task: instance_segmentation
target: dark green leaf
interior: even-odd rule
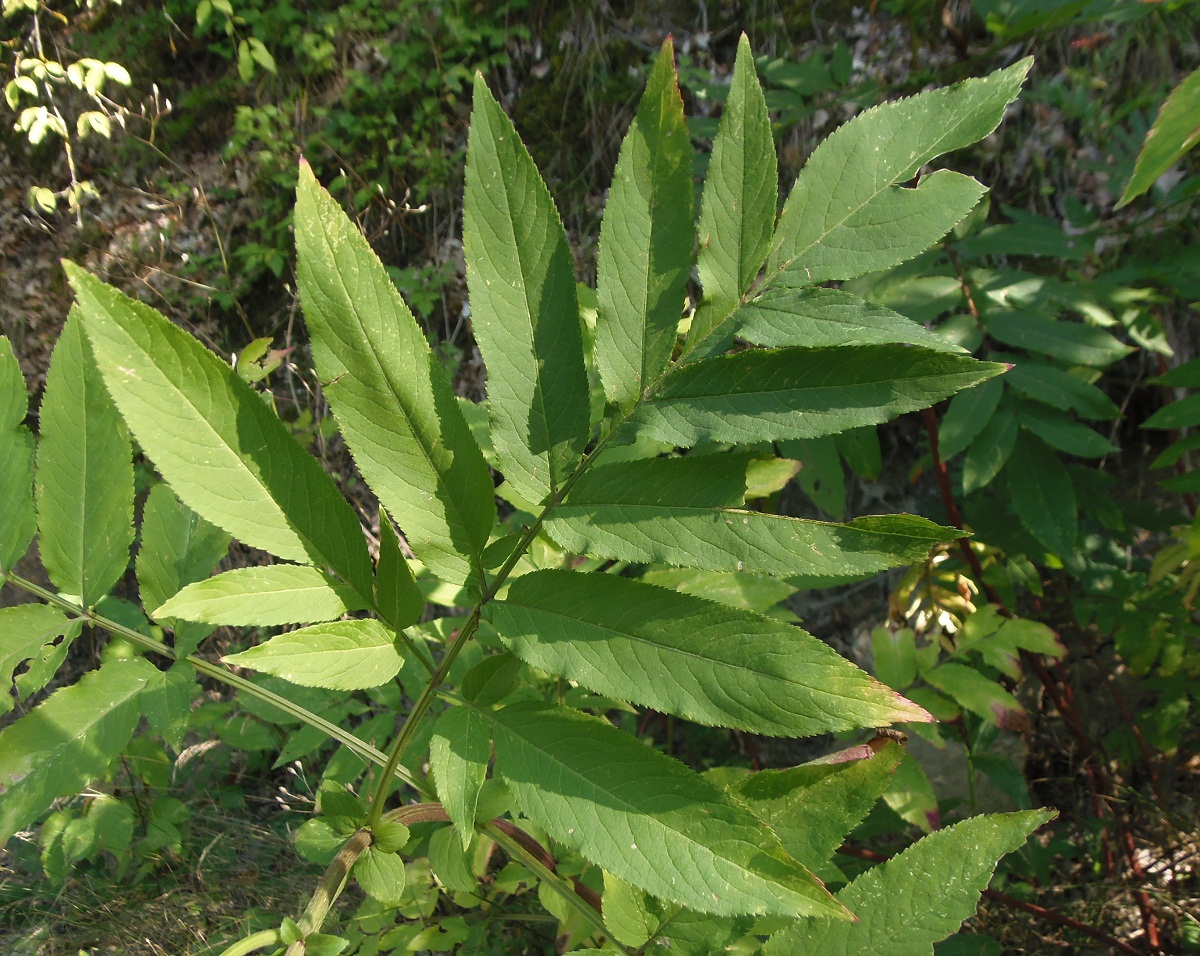
[[[971,494],[989,485],[1001,471],[1012,452],[1018,436],[1018,420],[1008,406],[1001,404],[996,410],[988,422],[968,448],[963,465],[963,494]]]
[[[400,543],[386,510],[381,508],[379,516],[380,530],[380,543],[375,588],[377,606],[381,615],[390,625],[398,630],[408,627],[420,618],[424,608],[424,598],[414,579],[412,571],[400,548]]]
[[[1116,405],[1096,386],[1069,372],[1055,366],[1031,360],[996,354],[991,356],[998,361],[1011,361],[1015,363],[1004,379],[1014,390],[1027,397],[1065,411],[1073,411],[1081,418],[1092,420],[1115,418],[1118,412]]]
[[[1052,447],[1068,454],[1086,458],[1100,457],[1118,451],[1117,446],[1093,429],[1072,419],[1064,413],[1037,403],[1023,402],[1017,409],[1019,423]]]
[[[1077,503],[1070,475],[1055,453],[1034,437],[1023,434],[1018,440],[1007,465],[1010,492],[1016,510],[1027,530],[1051,552],[1063,556],[1073,553],[1078,532]]]
[[[987,332],[993,338],[1010,346],[1035,351],[1072,364],[1079,364],[1102,368],[1133,352],[1131,347],[1122,344],[1108,332],[1082,322],[1070,322],[1032,311],[994,308],[988,311],[984,319]]]
[[[1186,153],[1200,141],[1200,69],[1189,74],[1170,94],[1164,102],[1137,158],[1133,175],[1115,208],[1120,208],[1146,191]]]
[[[939,429],[939,453],[944,462],[966,449],[992,419],[1004,390],[1004,382],[999,379],[992,379],[954,395],[950,402]]]
[[[10,570],[24,554],[36,530],[33,484],[34,466],[34,439],[28,428],[22,425],[28,409],[26,384],[7,337],[0,335],[0,570]]]

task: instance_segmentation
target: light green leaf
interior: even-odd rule
[[[934,943],[955,932],[963,921],[973,915],[981,892],[985,888],[999,859],[1022,845],[1030,832],[1053,817],[1053,811],[1040,810],[1015,813],[977,816],[926,837],[891,860],[863,874],[838,894],[838,899],[859,917],[855,924],[804,919],[772,937],[763,951],[766,956],[782,956],[802,952],[833,956],[864,956],[881,953],[890,956],[928,956]]]
[[[743,572],[716,572],[679,568],[659,568],[646,571],[640,579],[647,583],[689,594],[697,595],[734,607],[766,613],[796,592],[796,588],[786,582],[771,577]]]
[[[651,502],[640,503],[616,489],[582,499],[573,494],[571,503],[558,507],[545,522],[545,529],[559,545],[575,553],[642,563],[660,563],[718,571],[742,571],[785,576],[846,577],[865,576],[887,568],[924,559],[933,545],[954,539],[962,533],[913,516],[884,516],[861,518],[844,525],[737,510],[706,507],[679,507]]]
[[[889,627],[877,627],[872,632],[873,669],[875,674],[882,682],[895,689],[902,690],[912,683],[916,676],[917,666],[916,661],[914,632],[908,628],[900,628],[894,631]]]
[[[683,308],[685,287],[691,269],[694,240],[693,220],[692,152],[675,73],[673,44],[668,36],[661,49],[632,124],[624,140],[608,196],[601,230],[597,269],[596,361],[608,400],[624,407],[633,404],[660,375],[671,357]]]
[[[864,819],[882,793],[904,754],[903,749],[889,740],[877,749],[870,747],[855,748],[856,753],[837,763],[820,761],[780,771],[768,770],[748,775],[731,788],[732,793],[779,836],[786,851],[803,865],[815,870],[825,865],[850,832]]]
[[[1066,414],[1035,402],[1024,402],[1017,406],[1017,416],[1020,424],[1052,447],[1068,454],[1086,458],[1100,457],[1120,450],[1112,442],[1090,427],[1072,419]]]
[[[14,700],[7,688],[11,686],[13,672],[26,660],[38,660],[53,658],[60,662],[68,645],[82,628],[80,622],[70,620],[58,609],[42,604],[24,604],[0,609],[0,679],[6,687],[5,693],[0,694],[0,715],[13,710]],[[19,683],[21,699],[42,687],[54,673],[51,669],[36,686],[23,686]],[[56,653],[58,646],[62,646],[62,655]]]
[[[907,412],[927,407],[953,394],[1003,372],[1005,366],[977,361],[967,356],[904,345],[872,345],[808,349],[750,350],[688,364],[675,370],[634,416],[641,433],[679,447],[689,447],[707,441],[742,443],[829,435],[854,427],[881,423]]]
[[[944,153],[970,145],[988,135],[999,125],[1007,105],[1015,98],[1033,59],[1027,58],[986,78],[974,79],[867,110],[834,132],[816,149],[801,172],[781,214],[768,267],[772,273],[787,268],[810,283],[849,278],[896,265],[928,248],[962,219],[975,205],[986,190],[973,179],[943,169],[924,177],[914,189],[898,185],[913,178],[922,166]]]
[[[1019,729],[1025,721],[1025,711],[1015,698],[994,681],[989,679],[972,667],[947,660],[923,675],[930,685],[941,691],[963,708],[1002,728]]]
[[[491,722],[472,707],[454,707],[440,715],[434,725],[430,745],[430,763],[439,797],[460,838],[463,849],[467,848],[475,832],[474,827],[480,792],[485,780],[491,749]]]
[[[559,214],[529,154],[480,74],[476,74],[466,173],[463,232],[474,331],[488,369],[488,398],[492,439],[502,471],[521,496],[536,504],[555,492],[575,468],[589,436],[589,398],[571,256]]]
[[[986,313],[985,322],[987,333],[993,338],[1010,346],[1045,354],[1068,363],[1103,368],[1131,353],[1133,349],[1117,340],[1112,334],[1085,323],[1060,320],[1044,314],[1022,310],[993,308]]]
[[[34,505],[34,440],[30,430],[22,424],[28,410],[28,400],[25,380],[7,337],[0,335],[0,570],[10,570],[25,553],[36,530],[36,515]]]
[[[480,589],[483,573],[480,558],[495,520],[495,504],[490,474],[438,360],[433,356],[419,326],[364,237],[314,177],[307,164],[301,166],[297,198],[296,223],[299,286],[316,362],[328,397],[360,472],[405,532],[414,553],[437,575],[452,584]]]
[[[387,683],[399,673],[403,660],[395,648],[393,634],[373,618],[321,624],[281,634],[249,650],[224,657],[224,662],[275,675],[301,686],[348,690],[370,689]]]
[[[79,308],[72,309],[53,353],[39,416],[40,434],[37,456],[36,485],[40,554],[50,579],[60,591],[81,596],[83,606],[92,607],[116,584],[128,566],[133,535],[133,509],[134,495],[132,453],[128,432],[93,362],[83,328]]]
[[[176,751],[182,751],[184,738],[188,728],[193,692],[196,682],[196,673],[188,661],[180,661],[168,670],[154,674],[140,698],[142,710],[150,726]]]
[[[512,583],[504,600],[489,604],[484,612],[506,645],[519,657],[545,672],[571,680],[597,692],[709,725],[732,727],[752,732],[797,737],[927,718],[927,714],[849,663],[828,646],[797,627],[700,598],[611,575],[545,569],[522,576]]]
[[[1119,209],[1140,195],[1148,191],[1154,183],[1200,141],[1200,69],[1188,75],[1170,94],[1161,106],[1157,117],[1139,153],[1131,179],[1115,208]]]
[[[730,317],[738,337],[756,345],[774,347],[800,346],[814,348],[822,347],[895,343],[907,343],[938,351],[961,354],[965,351],[946,339],[888,308],[871,303],[847,292],[810,288],[791,273],[782,273]]]
[[[32,823],[58,798],[75,794],[103,772],[130,739],[140,717],[139,694],[156,672],[152,665],[139,658],[107,661],[100,669],[84,675],[75,685],[61,689],[17,721],[0,730],[0,846],[16,832]]]
[[[851,917],[805,869],[785,855],[776,838],[753,815],[731,803],[719,790],[683,765],[597,718],[546,703],[516,704],[489,716],[493,719],[497,771],[505,779],[517,807],[555,839],[632,885],[702,912],[729,915],[748,913],[788,916],[808,914],[839,920]]]
[[[142,606],[151,609],[159,607],[186,585],[206,579],[226,554],[231,540],[228,534],[206,521],[181,502],[166,484],[157,484],[151,491],[143,507],[141,529],[141,543],[136,562],[136,569]],[[191,653],[212,630],[211,626],[175,620],[164,620],[159,616],[158,621],[173,628],[175,652],[181,657]]]
[[[297,565],[275,565],[235,569],[186,586],[154,611],[154,617],[176,618],[215,625],[260,626],[333,621],[351,611],[364,609],[365,604],[354,590],[315,568]]]
[[[715,139],[703,189],[699,230],[698,271],[705,298],[694,316],[687,343],[689,350],[708,336],[732,313],[762,268],[769,248],[778,204],[778,169],[774,142],[765,99],[757,77],[748,38],[743,33],[739,42],[732,83]]]
[[[386,510],[381,508],[379,515],[380,531],[379,555],[375,585],[377,606],[381,616],[392,626],[398,630],[408,627],[419,619],[424,609],[424,597],[416,583],[411,569],[400,547],[400,543]]]
[[[353,875],[365,893],[373,899],[388,907],[398,906],[403,899],[406,880],[406,871],[403,859],[397,853],[384,853],[371,846],[357,860],[353,868]]]
[[[1018,439],[1007,464],[1008,484],[1013,503],[1023,525],[1038,541],[1053,553],[1064,556],[1074,553],[1078,530],[1078,511],[1074,488],[1069,472],[1055,453],[1036,438],[1024,433]]]
[[[330,566],[367,598],[371,595],[371,563],[357,517],[316,460],[304,451],[261,398],[220,359],[148,306],[130,299],[70,263],[63,263],[79,300],[84,324],[105,383],[138,441],[182,500],[193,510],[246,543],[287,560]]]

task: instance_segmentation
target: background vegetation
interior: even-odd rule
[[[55,263],[63,254],[82,262],[208,341],[270,394],[300,440],[314,445],[362,513],[375,513],[339,438],[332,433],[296,318],[291,208],[300,153],[359,222],[422,323],[462,396],[480,398],[484,386],[466,304],[460,202],[473,71],[484,70],[548,180],[571,238],[579,276],[592,277],[608,175],[644,81],[648,54],[673,33],[694,140],[703,147],[714,134],[741,30],[752,39],[788,184],[821,138],[863,107],[1035,56],[1033,78],[998,132],[953,162],[991,187],[991,199],[931,253],[846,287],[1014,370],[921,417],[778,449],[803,467],[792,476],[765,476],[759,496],[781,514],[843,518],[878,511],[909,511],[974,530],[974,538],[894,577],[831,594],[793,587],[751,599],[823,637],[944,721],[918,739],[882,801],[845,848],[846,874],[946,819],[984,809],[1055,806],[1061,817],[1003,867],[975,923],[940,953],[1200,950],[1200,719],[1200,635],[1193,612],[1200,536],[1194,509],[1198,371],[1196,158],[1184,156],[1144,194],[1118,206],[1160,104],[1200,61],[1198,12],[1191,3],[882,0],[867,10],[833,3],[397,3],[177,2],[57,7],[7,0],[2,30],[12,112],[0,163],[3,324],[36,391],[69,300]],[[2,883],[6,944],[13,952],[203,952],[302,903],[289,834],[311,810],[316,786],[295,729],[213,690],[176,745],[156,735],[137,736],[103,792],[65,803],[41,828],[9,843]],[[696,766],[787,767],[829,746],[804,748],[647,716],[633,729]],[[546,930],[532,920],[504,943],[547,952]],[[657,583],[696,590],[716,583],[653,570]],[[98,649],[84,640],[72,645],[82,671]],[[108,843],[80,838],[90,827],[128,836]],[[230,652],[247,637],[221,631],[211,639]],[[458,932],[422,912],[434,934]]]

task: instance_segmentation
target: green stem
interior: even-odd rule
[[[256,698],[321,731],[348,748],[365,761],[381,766],[388,764],[388,757],[356,736],[287,699],[261,687],[219,665],[192,654],[183,659],[198,672]],[[173,648],[151,637],[82,607],[18,575],[8,572],[3,576],[6,580],[77,618],[115,634],[146,650],[159,654],[173,661],[180,659]],[[434,793],[427,780],[402,766],[397,761],[390,767],[389,774],[394,774],[424,797],[431,798]]]
[[[372,845],[372,835],[368,829],[359,829],[340,849],[323,874],[303,914],[297,924],[305,936],[319,932],[328,914],[329,909],[341,893],[358,858]]]
[[[258,932],[235,943],[223,951],[219,956],[244,956],[258,950],[273,946],[278,946],[282,941],[278,928]]]

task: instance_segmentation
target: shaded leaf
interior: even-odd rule
[[[1017,407],[1017,415],[1020,424],[1052,447],[1068,454],[1086,458],[1100,457],[1118,451],[1117,446],[1095,430],[1070,418],[1064,413],[1033,402],[1024,402]]]
[[[18,679],[19,698],[23,698],[42,687],[50,678],[65,655],[66,648],[81,629],[81,622],[70,620],[58,609],[42,604],[24,604],[0,609],[0,678],[6,686],[5,692],[0,695],[0,715],[13,710],[14,700],[6,687],[11,687],[13,672],[25,662],[32,659],[31,670],[41,660],[53,660],[53,666],[32,683]]]
[[[23,423],[28,410],[28,399],[25,380],[7,337],[0,335],[0,570],[10,570],[24,554],[36,531],[36,514],[34,504],[34,462],[35,446],[32,434]]]
[[[1018,436],[1018,420],[1008,406],[1002,404],[996,408],[995,412],[967,450],[963,465],[963,492],[969,495],[989,485],[1001,471],[1010,457]]]
[[[939,452],[943,462],[966,450],[992,419],[1004,390],[1004,381],[995,378],[955,394],[951,400],[939,428]]]
[[[1074,487],[1069,473],[1056,454],[1037,439],[1027,434],[1019,437],[1007,465],[1010,493],[1021,522],[1039,542],[1055,554],[1068,555],[1074,552],[1078,531],[1078,515]]]
[[[1004,381],[1017,392],[1034,400],[1065,411],[1073,411],[1080,417],[1086,419],[1113,419],[1118,413],[1117,407],[1099,388],[1061,368],[1034,360],[1022,359],[996,354],[992,357],[999,361],[1015,361]]]
[[[999,727],[1010,729],[1019,729],[1025,721],[1025,711],[1015,698],[994,681],[986,677],[974,668],[947,660],[923,675],[927,682],[948,696],[964,709]]]
[[[297,196],[296,225],[299,285],[306,319],[313,341],[313,356],[345,439],[364,478],[405,531],[413,550],[433,572],[452,584],[480,587],[483,573],[480,557],[496,517],[491,477],[442,369],[413,316],[365,238],[313,176],[307,164],[302,164]]]
[[[1104,367],[1131,353],[1134,349],[1123,344],[1108,332],[1085,323],[1064,321],[1040,313],[1022,310],[996,308],[986,312],[985,323],[988,334],[997,340],[1011,346],[1045,354],[1068,363]]]
[[[490,603],[485,612],[507,646],[518,656],[547,673],[569,679],[599,693],[706,724],[797,737],[924,718],[928,716],[798,627],[699,598],[611,575],[543,569],[514,580],[504,600]]]
[[[379,514],[380,532],[379,556],[375,584],[376,604],[381,616],[393,627],[399,630],[409,626],[419,619],[424,609],[424,597],[415,580],[411,569],[400,548],[400,543],[386,510],[381,509]]]
[[[1158,115],[1138,155],[1132,177],[1115,208],[1119,209],[1138,196],[1148,191],[1154,183],[1200,141],[1200,69],[1189,74],[1170,94],[1160,107]]]

